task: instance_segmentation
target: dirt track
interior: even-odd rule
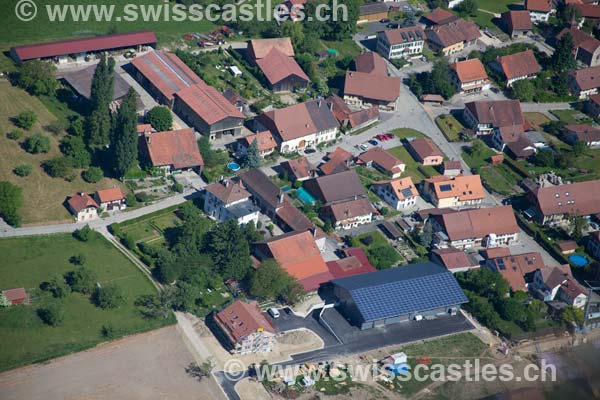
[[[200,382],[188,376],[184,370],[194,359],[188,350],[175,326],[171,326],[143,334],[130,337],[98,348],[53,360],[43,364],[30,366],[0,374],[0,400],[25,399],[29,400],[78,399],[141,399],[145,400],[158,399],[222,399],[224,396],[213,379],[206,379]]]

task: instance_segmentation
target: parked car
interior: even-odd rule
[[[369,148],[368,144],[364,143],[362,145],[361,143],[358,147],[362,150],[365,151],[369,149]]]
[[[399,23],[393,22],[387,24],[387,28],[394,29],[398,29],[399,27]]]
[[[306,148],[304,151],[305,154],[311,154],[316,152],[317,151],[313,148]]]
[[[389,23],[390,21],[389,19],[385,18],[383,19],[382,20],[381,18],[380,23]]]
[[[383,134],[377,134],[375,137],[376,139],[380,141],[385,141],[389,139]]]
[[[379,142],[375,139],[371,139],[369,142],[370,144],[374,146],[378,146],[379,144]]]
[[[394,139],[395,137],[395,135],[391,133],[387,133],[383,136],[387,137],[388,140]]]
[[[270,308],[269,307],[268,312],[273,318],[279,318],[280,316],[280,312],[275,308]]]

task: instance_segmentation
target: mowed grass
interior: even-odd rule
[[[205,19],[196,22],[188,20],[184,21],[174,21],[172,16],[167,21],[163,14],[158,14],[156,18],[151,17],[144,21],[142,17],[143,10],[140,6],[137,10],[139,17],[136,21],[127,21],[123,18],[117,22],[115,17],[123,17],[132,15],[131,13],[125,14],[124,9],[125,4],[144,5],[147,11],[149,6],[156,6],[164,4],[162,0],[100,0],[93,2],[74,2],[70,0],[51,0],[37,3],[38,12],[36,18],[30,22],[23,22],[17,18],[14,11],[18,0],[4,0],[2,8],[3,12],[2,24],[0,28],[0,50],[7,51],[13,46],[33,43],[84,37],[106,34],[115,29],[119,32],[150,30],[156,32],[160,45],[165,45],[175,41],[183,41],[182,35],[186,33],[198,33],[211,31],[216,26]],[[110,23],[105,19],[97,22],[92,11],[88,22],[79,21],[75,22],[70,16],[63,22],[51,22],[46,11],[46,6],[66,4],[99,5],[114,5],[114,15]],[[14,68],[14,66],[5,54],[1,56],[0,65],[3,71],[7,67]],[[171,7],[176,3],[171,1]]]
[[[542,126],[551,121],[549,117],[548,117],[542,113],[536,112],[524,112],[523,115],[526,121],[533,127],[538,131],[542,131],[543,130]]]
[[[91,347],[105,340],[101,333],[102,326],[111,326],[118,336],[150,330],[173,322],[173,320],[150,320],[143,318],[133,303],[139,295],[154,293],[154,288],[146,277],[115,248],[99,234],[94,233],[91,240],[84,243],[67,234],[5,239],[0,240],[0,253],[3,259],[0,264],[1,288],[25,287],[31,298],[31,304],[0,309],[0,371],[31,363],[38,362]],[[101,284],[113,283],[121,287],[126,294],[126,304],[116,309],[103,310],[92,304],[88,297],[75,293],[69,293],[64,299],[56,299],[38,288],[41,283],[76,269],[68,260],[72,255],[83,254],[86,259],[85,266],[95,271]],[[56,328],[45,325],[37,315],[37,309],[53,302],[59,303],[64,311],[64,323]]]
[[[435,122],[442,132],[448,141],[454,142],[460,140],[460,134],[465,128],[455,117],[449,114],[445,114],[436,118]]]
[[[404,146],[399,146],[386,150],[401,160],[406,164],[406,168],[401,177],[410,176],[415,184],[416,184],[428,178],[421,170],[426,171],[430,178],[432,176],[439,175],[439,173],[434,167],[430,166],[423,166],[418,163],[410,154]]]
[[[555,116],[561,121],[568,125],[588,123],[592,122],[592,119],[587,116],[578,110],[573,110],[570,109],[566,110],[551,110],[550,112]]]
[[[169,211],[151,215],[133,220],[132,222],[125,225],[121,225],[121,231],[131,237],[135,242],[160,243],[160,239],[163,238],[163,234],[166,229],[174,227],[181,223],[181,219],[175,215],[174,209]]]
[[[9,181],[21,187],[23,191],[24,204],[21,211],[23,225],[46,222],[59,222],[70,221],[71,216],[63,204],[67,197],[79,191],[91,192],[100,189],[118,186],[125,188],[119,181],[106,178],[96,184],[86,183],[79,175],[71,183],[61,178],[52,178],[44,172],[42,166],[43,162],[60,154],[59,143],[62,136],[57,136],[44,131],[43,127],[58,119],[36,97],[32,96],[21,89],[14,87],[6,80],[0,80],[0,181]],[[24,137],[18,141],[11,140],[6,137],[6,133],[16,128],[11,120],[21,112],[28,110],[36,112],[38,120],[35,125],[30,131],[26,131]],[[51,139],[51,152],[44,154],[30,154],[21,148],[21,144],[25,138],[36,133],[41,133]],[[31,175],[24,177],[19,177],[13,173],[13,169],[23,163],[30,164],[33,168]]]

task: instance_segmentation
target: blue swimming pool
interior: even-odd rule
[[[240,170],[240,165],[234,162],[230,162],[232,163],[227,164],[227,168],[231,170],[232,171],[236,172],[236,171]]]
[[[574,254],[568,257],[569,259],[575,266],[580,267],[586,266],[589,262],[586,257],[578,254]]]
[[[307,191],[302,187],[300,187],[296,192],[298,199],[304,203],[308,203],[311,204],[315,203],[316,199]]]

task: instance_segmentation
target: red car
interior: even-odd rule
[[[391,133],[387,133],[386,135],[385,133],[386,138],[389,140],[393,139],[395,136],[395,135]]]
[[[387,136],[383,134],[379,134],[374,137],[380,141],[384,141],[388,140]]]

